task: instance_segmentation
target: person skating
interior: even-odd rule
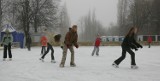
[[[122,56],[120,57],[116,60],[114,62],[112,65],[117,68],[118,68],[120,63],[124,60],[126,56],[126,52],[128,52],[131,56],[131,67],[132,69],[136,69],[139,67],[136,65],[135,58],[135,53],[130,49],[135,49],[137,52],[138,49],[136,48],[143,48],[143,46],[139,44],[135,41],[135,37],[134,39],[136,32],[137,34],[137,28],[136,27],[132,27],[128,33],[125,37],[123,41],[121,46],[122,48]]]
[[[62,61],[61,59],[60,67],[64,67],[66,59],[67,54],[67,50],[69,49],[71,53],[71,60],[70,65],[71,67],[75,67],[76,65],[74,59],[74,50],[73,46],[75,46],[77,49],[79,47],[77,43],[78,38],[77,29],[77,25],[73,25],[71,31],[67,32],[66,36],[65,37],[64,45],[63,50]]]
[[[152,47],[151,46],[152,41],[152,37],[150,36],[148,36],[148,41],[147,39],[148,43],[148,48]]]
[[[31,47],[32,41],[30,33],[28,33],[26,39],[26,43],[28,51],[31,51]]]
[[[96,50],[96,55],[99,56],[99,48],[101,41],[100,35],[98,34],[97,33],[97,38],[96,38],[94,46],[94,50],[92,52],[92,57],[94,54]]]
[[[42,55],[46,52],[47,42],[48,41],[45,35],[42,35],[41,39],[40,43],[41,42],[42,47],[41,51],[41,55]]]
[[[48,36],[47,39],[48,40],[47,43],[47,50],[40,59],[43,63],[44,61],[44,59],[46,55],[47,55],[50,50],[51,50],[51,63],[56,63],[54,55],[54,50],[51,44],[48,39]],[[55,35],[54,38],[55,42],[59,42],[61,37],[61,35],[59,34],[57,35]],[[46,35],[47,35],[48,31],[47,33],[47,29],[45,29]]]
[[[2,39],[2,45],[4,46],[4,50],[2,51],[4,51],[3,56],[3,61],[5,61],[7,57],[7,51],[8,49],[9,60],[11,61],[12,60],[12,56],[11,47],[13,41],[13,37],[11,33],[7,30],[6,31]]]

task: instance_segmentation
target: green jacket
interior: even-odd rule
[[[2,44],[5,45],[10,45],[8,44],[13,42],[13,36],[10,34],[4,34],[3,38],[2,39]]]

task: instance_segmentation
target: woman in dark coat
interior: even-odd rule
[[[131,56],[131,68],[133,69],[137,69],[138,67],[137,65],[136,67],[135,57],[135,53],[131,50],[134,49],[135,49],[136,52],[138,49],[139,48],[143,48],[142,45],[138,44],[135,39],[135,35],[137,32],[137,28],[136,27],[132,27],[128,33],[125,37],[121,46],[122,48],[122,56],[120,57],[116,60],[115,59],[114,63],[111,65],[117,68],[120,67],[118,65],[124,60],[126,56],[126,52],[128,52]]]

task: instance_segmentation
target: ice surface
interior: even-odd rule
[[[97,57],[96,55],[92,57],[91,54],[93,47],[89,46],[90,47],[81,47],[78,49],[75,48],[75,62],[77,66],[78,67],[70,67],[70,53],[68,50],[68,54],[65,66],[65,68],[60,68],[59,65],[61,60],[62,54],[62,49],[59,47],[54,47],[55,53],[55,58],[57,62],[56,64],[50,62],[51,60],[50,53],[46,56],[45,61],[46,62],[41,62],[39,59],[41,55],[40,54],[41,47],[33,47],[31,51],[27,51],[27,49],[12,49],[13,57],[13,61],[2,61],[3,59],[3,50],[0,50],[0,81],[160,81],[160,46],[155,46],[149,49],[150,48],[145,47],[137,52],[135,52],[136,54],[136,62],[139,67],[139,69],[134,70],[130,68],[130,56],[128,53],[125,60],[120,64],[119,68],[113,68],[111,65],[115,59],[117,59],[121,54],[121,47],[119,46],[112,46],[100,47],[100,56]]]

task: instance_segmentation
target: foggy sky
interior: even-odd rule
[[[66,2],[68,10],[69,15],[71,20],[71,24],[77,24],[79,19],[83,16],[84,16],[89,12],[87,11],[91,10],[93,11],[95,8],[97,19],[101,21],[104,26],[108,26],[111,22],[117,23],[117,6],[118,0],[63,0],[61,1]]]

